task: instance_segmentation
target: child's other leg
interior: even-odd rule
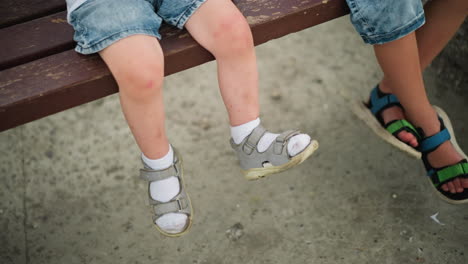
[[[162,92],[162,86],[164,73],[163,54],[157,39],[153,37],[142,35],[134,35],[121,40],[108,47],[99,53],[110,69],[119,86],[119,92],[122,109],[125,117],[139,147],[146,157],[153,159],[158,159],[165,155],[169,150],[169,143],[165,131],[165,117]]]
[[[187,22],[185,27],[198,42],[215,56],[218,66],[218,79],[222,97],[228,112],[231,128],[231,132],[234,142],[238,144],[251,134],[253,130],[259,126],[258,75],[253,39],[247,21],[233,3],[229,0],[207,0]],[[299,134],[288,138],[288,151],[290,156],[296,156],[310,145],[311,139],[307,134]],[[269,148],[278,135],[266,132],[258,142],[258,150],[262,152]]]
[[[420,70],[423,71],[441,51],[456,32],[465,19],[468,12],[468,1],[462,0],[451,0],[447,1],[437,0],[433,0],[426,4],[424,8],[426,19],[426,24],[416,31],[417,46],[419,57]],[[446,151],[452,153],[447,160],[441,160],[443,164],[449,164],[443,161],[454,160],[458,157],[453,149],[451,150],[445,146],[441,146],[446,150],[435,152],[430,155],[430,160],[436,160],[445,156]],[[382,114],[384,118],[393,119],[399,118],[404,118],[404,113],[398,108],[391,108]],[[386,75],[379,86],[384,92],[395,93],[395,88]],[[452,188],[452,184],[444,185],[442,189],[453,191],[456,189],[461,192],[463,188],[455,188],[460,185],[455,180],[455,184]],[[461,179],[461,187],[468,188],[468,179]],[[412,138],[412,135],[404,135],[408,138]]]
[[[433,0],[428,3],[424,7],[426,22],[423,26],[416,31],[416,35],[421,71],[425,69],[444,47],[453,36],[459,27],[463,22],[468,12],[468,1],[464,0]],[[386,123],[396,119],[404,119],[404,114],[400,107],[393,107],[383,111],[382,116]],[[416,138],[411,134],[403,131],[397,136],[405,142],[411,142],[412,147],[417,145]],[[379,86],[381,90],[387,93],[393,93],[394,88],[390,84],[388,79],[385,75]]]
[[[387,81],[393,89],[393,93],[398,97],[405,110],[405,114],[410,121],[417,127],[421,127],[427,136],[435,134],[440,131],[440,125],[435,112],[428,100],[424,86],[422,76],[418,48],[416,40],[416,35],[414,32],[402,38],[382,45],[374,45],[375,54],[384,73]],[[450,142],[445,142],[435,151],[429,154],[428,158],[430,163],[434,167],[442,167],[456,163],[462,159],[461,155],[456,152]],[[458,178],[442,186],[445,191],[456,192],[463,192],[463,188],[468,188],[468,181]]]
[[[164,72],[163,54],[158,40],[154,37],[143,35],[134,35],[118,41],[99,53],[110,69],[119,86],[119,92],[122,109],[129,126],[142,153],[145,164],[155,170],[162,170],[173,164],[173,153],[167,138],[164,125],[165,119],[163,102],[162,87]],[[150,182],[150,194],[153,199],[162,202],[167,202],[180,192],[180,185],[177,177],[171,177],[166,179]],[[157,219],[156,224],[166,232],[177,233],[185,228],[187,220],[187,215],[179,213],[168,213]]]
[[[259,117],[258,88],[258,75],[253,40],[249,27],[245,19],[234,4],[229,0],[209,0],[201,6],[186,23],[185,27],[198,42],[215,56],[218,68],[218,80],[222,97],[227,109],[231,126],[237,126],[253,120]]]
[[[433,0],[428,3],[424,7],[426,19],[426,24],[416,31],[416,32],[421,70],[423,71],[441,51],[456,32],[468,14],[468,1],[464,0]]]

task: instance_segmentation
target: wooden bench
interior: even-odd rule
[[[66,11],[65,0],[18,0],[16,1],[0,1],[0,132],[14,127],[118,92],[118,88],[108,69],[98,55],[84,56],[74,52],[73,29],[66,21]],[[348,10],[345,0],[234,0],[234,2],[248,20],[253,33],[255,45],[293,33],[347,14]],[[165,76],[214,60],[212,55],[195,42],[185,30],[180,30],[164,25],[161,30],[163,38],[161,42],[165,58]]]

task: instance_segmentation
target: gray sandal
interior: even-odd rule
[[[286,170],[301,163],[309,157],[318,147],[318,143],[316,140],[312,140],[304,150],[293,157],[288,154],[287,148],[287,144],[290,138],[301,133],[298,131],[292,131],[292,130],[281,133],[265,152],[258,152],[257,145],[260,140],[267,130],[260,125],[255,128],[249,136],[243,140],[240,144],[235,144],[231,137],[230,143],[232,147],[236,152],[240,162],[241,170],[247,180],[255,180],[276,173]]]
[[[183,176],[182,159],[178,157],[176,150],[174,148],[174,161],[173,165],[166,169],[162,170],[153,170],[145,165],[145,168],[140,170],[140,178],[148,182],[148,190],[149,202],[152,207],[153,223],[159,232],[160,232],[164,235],[171,237],[175,237],[183,235],[190,229],[192,222],[193,210],[190,198],[186,192],[184,184]],[[180,193],[167,202],[162,202],[151,199],[149,187],[151,181],[157,181],[166,179],[173,176],[178,178],[180,186]],[[168,213],[185,213],[188,217],[186,227],[180,233],[170,233],[161,229],[156,223],[156,220],[163,215]]]

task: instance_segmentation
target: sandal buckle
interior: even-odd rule
[[[245,143],[243,147],[243,151],[247,154],[250,155],[253,151],[255,147],[256,146],[252,146],[248,141],[246,142]]]
[[[178,211],[181,211],[183,209],[182,206],[180,199],[177,199],[176,201],[177,203],[178,209],[179,207]]]
[[[273,148],[274,152],[274,154],[278,155],[282,155],[281,154],[283,151],[285,145],[284,141],[283,143],[279,142],[276,142]]]
[[[276,137],[275,141],[278,143],[282,143],[284,145],[286,141],[283,137],[277,136],[279,137]]]

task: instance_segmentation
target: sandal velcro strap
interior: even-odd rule
[[[300,134],[300,132],[296,130],[289,130],[282,133],[275,139],[274,152],[275,154],[280,155],[283,151],[284,146],[290,138],[296,135]]]
[[[371,105],[370,109],[373,114],[375,115],[379,113],[381,111],[394,105],[399,105],[400,103],[398,99],[395,95],[391,94],[387,94],[381,97],[379,97],[378,85],[372,90],[370,100]]]
[[[433,183],[436,187],[440,185],[457,177],[464,176],[468,176],[468,164],[466,160],[463,161],[457,164],[450,166],[444,168],[439,170],[433,170],[428,173],[428,175],[431,179]]]
[[[245,153],[250,155],[256,147],[258,143],[262,136],[266,133],[266,129],[260,125],[256,127],[249,136],[247,140],[243,146],[243,150]]]
[[[415,127],[405,119],[400,119],[402,120],[395,120],[388,123],[385,127],[387,131],[393,135],[395,135],[399,133],[401,131],[406,131],[412,134],[417,138],[420,138],[420,136]]]
[[[164,180],[173,176],[178,177],[179,173],[177,172],[179,171],[177,161],[175,164],[164,170],[153,170],[148,168],[140,169],[140,178],[148,182]]]
[[[434,150],[439,146],[445,142],[450,140],[451,138],[449,131],[445,128],[441,130],[441,131],[434,135],[426,138],[421,141],[419,146],[418,148],[421,152],[426,153],[432,152]]]
[[[158,216],[160,216],[169,213],[176,213],[181,211],[188,207],[188,203],[187,199],[183,198],[178,198],[180,199],[173,200],[169,202],[165,203],[159,203],[155,205],[154,206],[154,213]]]

